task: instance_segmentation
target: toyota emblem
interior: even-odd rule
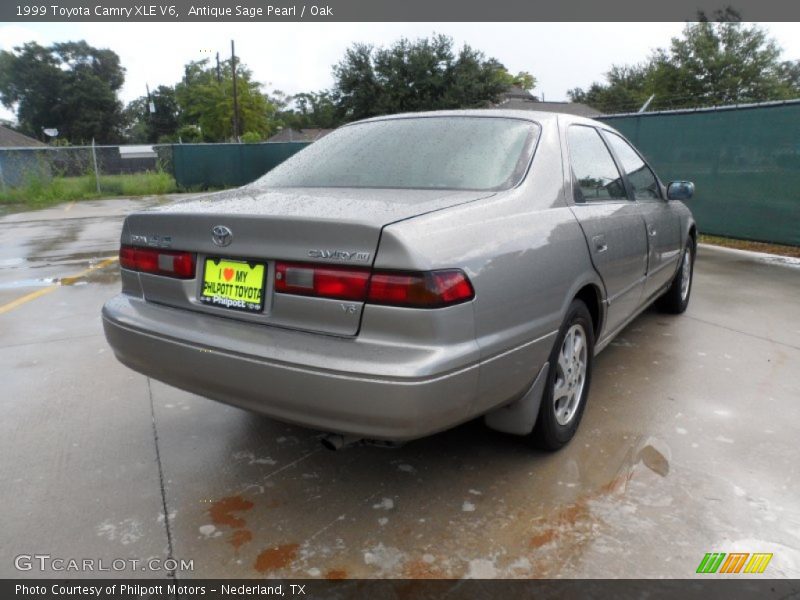
[[[231,244],[233,235],[231,230],[227,227],[222,225],[217,225],[212,228],[212,239],[215,244],[222,247],[227,246]]]

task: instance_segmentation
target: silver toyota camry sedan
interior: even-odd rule
[[[120,362],[139,372],[190,392],[325,432],[328,446],[338,447],[362,440],[390,443],[422,437],[481,416],[493,429],[529,437],[542,448],[557,449],[569,441],[577,429],[589,395],[594,356],[651,302],[669,313],[683,313],[690,297],[697,231],[690,211],[680,201],[692,197],[693,183],[678,180],[665,186],[635,148],[609,125],[573,116],[524,111],[475,110],[409,114],[376,118],[347,125],[307,147],[258,180],[242,188],[197,197],[126,217],[121,236],[122,293],[107,302],[102,312],[106,336]]]

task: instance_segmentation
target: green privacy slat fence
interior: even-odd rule
[[[696,183],[696,196],[687,203],[694,213],[700,232],[751,240],[800,245],[800,100],[743,107],[606,116],[599,118],[630,139],[650,161],[663,180],[686,179]]]
[[[244,185],[253,181],[308,144],[303,142],[288,142],[284,143],[238,144],[177,144],[172,146],[172,167],[177,184],[183,189],[228,187]]]

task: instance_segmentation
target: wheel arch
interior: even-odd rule
[[[575,294],[573,299],[581,300],[587,307],[592,318],[594,338],[598,340],[601,332],[604,320],[604,305],[602,299],[600,288],[594,283],[587,283],[580,288]]]

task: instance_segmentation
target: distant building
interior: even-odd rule
[[[300,129],[284,128],[276,134],[269,138],[266,142],[313,142],[333,131],[333,129],[326,129],[314,128]]]
[[[42,147],[47,145],[35,139],[0,125],[0,148]]]
[[[542,101],[528,91],[516,86],[510,86],[501,96],[500,101],[491,108],[518,110],[525,110],[562,113],[589,118],[594,118],[601,115],[601,112],[585,104],[572,102],[550,102]]]
[[[49,164],[41,159],[36,149],[48,147],[44,144],[35,139],[0,125],[0,191],[23,185],[29,177],[49,176],[50,172]]]

